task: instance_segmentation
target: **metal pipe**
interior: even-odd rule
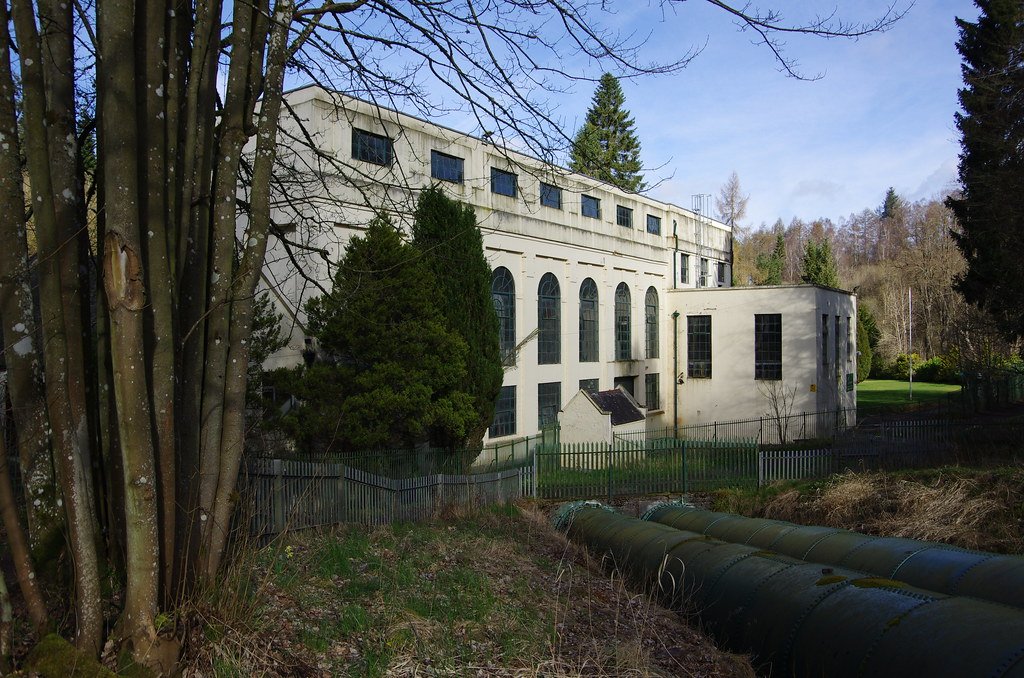
[[[673,374],[672,378],[673,398],[673,423],[674,437],[678,439],[678,388],[679,384],[678,351],[678,321],[680,314],[677,310],[672,313],[673,325]]]
[[[720,644],[735,652],[748,652],[773,675],[814,676],[877,676],[1024,677],[1024,611],[982,600],[940,594],[846,568],[828,567],[746,545],[725,542],[699,533],[627,517],[591,503],[577,503],[561,510],[555,524],[633,582],[649,589],[670,605],[693,609]]]
[[[768,550],[803,560],[858,570],[944,594],[970,596],[1024,609],[1024,557],[967,550],[944,544],[909,539],[873,536],[836,528],[798,525],[782,521],[741,516],[705,510],[682,504],[655,505],[644,515],[644,519],[728,541]]]

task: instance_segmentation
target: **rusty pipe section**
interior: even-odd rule
[[[868,576],[852,568],[820,565],[751,545],[730,543],[693,530],[678,529],[661,523],[630,518],[590,502],[563,506],[554,522],[571,540],[582,543],[631,581],[656,593],[668,605],[693,610],[721,645],[737,652],[752,653],[759,664],[770,665],[771,675],[850,677],[879,676],[1024,677],[1024,610],[979,599],[937,593],[886,578]]]
[[[798,525],[782,521],[760,518],[752,518],[701,509],[687,504],[667,503],[650,507],[643,519],[729,542],[747,545],[807,561],[862,571],[885,578],[903,581],[913,586],[948,595],[975,597],[1024,609],[1024,557],[967,550],[944,544],[911,539],[872,536],[836,528]]]

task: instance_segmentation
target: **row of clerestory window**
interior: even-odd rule
[[[357,160],[384,166],[390,165],[394,159],[393,142],[389,137],[353,127],[352,132],[352,157]],[[437,180],[460,184],[465,182],[464,159],[436,150],[431,150],[431,177]],[[518,175],[492,166],[490,174],[491,193],[515,198],[518,194]],[[562,188],[550,183],[540,182],[540,205],[559,210],[563,209]],[[585,217],[601,219],[601,199],[594,196],[581,194],[581,214]],[[616,224],[625,228],[633,229],[633,209],[616,204]],[[661,217],[648,214],[646,218],[646,232],[661,235]]]
[[[562,362],[561,290],[556,276],[550,272],[543,275],[538,286],[537,299],[537,328],[538,364],[557,364]],[[506,267],[498,267],[492,274],[492,298],[499,321],[499,342],[505,364],[514,364],[516,347],[515,318],[515,284],[511,272]],[[598,289],[594,280],[588,277],[581,284],[578,295],[579,307],[579,333],[578,356],[579,362],[597,362],[599,358],[599,332]],[[614,302],[614,343],[616,360],[632,360],[632,304],[629,286],[623,282],[616,287]],[[659,354],[658,294],[654,287],[649,287],[645,295],[644,306],[645,358],[657,358]]]

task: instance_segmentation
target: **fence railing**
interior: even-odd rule
[[[511,501],[524,495],[523,469],[460,475],[434,474],[400,478],[392,478],[338,463],[322,463],[275,459],[251,459],[246,465],[241,483],[243,495],[246,499],[243,505],[250,535],[258,536],[274,535],[289,529],[300,529],[344,523],[378,525],[401,521],[414,521],[428,518],[443,509],[455,506],[477,506]]]
[[[648,438],[675,438],[685,440],[729,440],[752,439],[761,444],[772,445],[787,444],[802,440],[829,439],[846,430],[856,423],[856,409],[843,409],[817,412],[805,412],[782,416],[767,416],[750,419],[691,424],[657,430],[617,434],[616,439],[636,441]]]

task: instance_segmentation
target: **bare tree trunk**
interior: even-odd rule
[[[173,585],[175,546],[176,491],[175,398],[175,347],[171,266],[169,243],[176,242],[174,223],[168,221],[166,182],[166,168],[172,164],[166,154],[165,68],[168,42],[165,20],[168,11],[163,4],[153,1],[145,4],[144,28],[139,45],[141,66],[138,93],[144,108],[140,129],[142,133],[139,166],[144,178],[141,192],[142,212],[148,235],[144,240],[146,289],[151,290],[149,297],[151,325],[146,346],[149,363],[152,423],[155,434],[161,539],[161,568],[165,592],[171,592]]]
[[[8,469],[7,449],[3,436],[0,436],[0,514],[6,534],[9,551],[14,564],[18,584],[24,598],[30,619],[36,632],[41,635],[49,625],[45,604],[39,588],[25,535],[20,524]]]
[[[0,570],[0,675],[6,675],[10,668],[10,659],[12,651],[13,610],[6,582],[2,570]]]
[[[100,115],[105,131],[103,139],[106,228],[103,246],[103,275],[110,320],[110,338],[119,439],[121,443],[125,492],[127,590],[124,609],[124,632],[131,640],[134,660],[145,664],[157,634],[153,625],[157,609],[159,556],[158,507],[145,349],[143,312],[147,302],[140,238],[138,136],[134,125],[118,124],[118,112],[136,110],[134,43],[134,3],[129,0],[111,0],[98,6]],[[117,132],[112,134],[111,125],[118,125]],[[151,296],[161,292],[151,288]]]
[[[223,464],[222,448],[224,427],[231,302],[238,291],[233,278],[233,260],[235,245],[237,181],[241,153],[246,140],[252,112],[248,107],[249,97],[250,60],[257,56],[252,53],[256,10],[254,6],[243,1],[235,1],[233,9],[233,47],[229,66],[227,87],[218,144],[213,197],[212,245],[207,306],[207,329],[201,412],[199,487],[199,516],[201,523],[201,571],[210,574],[210,562],[216,559],[212,550],[214,510]]]
[[[215,142],[213,114],[217,94],[215,90],[221,4],[218,0],[197,6],[194,42],[192,48],[182,127],[181,211],[179,219],[176,279],[179,308],[179,333],[180,338],[178,424],[180,458],[178,465],[178,542],[182,553],[178,565],[183,571],[179,581],[187,590],[198,573],[202,526],[198,511],[199,493],[201,407],[206,344],[205,307],[208,286],[210,197],[213,172]]]
[[[0,315],[3,319],[3,337],[9,388],[17,434],[17,449],[26,503],[27,527],[33,551],[48,540],[61,527],[61,513],[57,505],[52,461],[50,453],[40,353],[35,343],[37,336],[28,264],[25,222],[20,216],[24,211],[23,177],[20,162],[20,147],[14,99],[14,86],[11,70],[7,2],[0,3],[0,143],[0,212],[7,215],[0,232],[0,296]]]
[[[53,200],[53,185],[50,173],[46,121],[45,88],[39,42],[30,0],[13,0],[12,14],[18,40],[23,89],[26,152],[40,257],[40,306],[45,354],[45,370],[49,419],[53,433],[53,442],[65,506],[70,543],[76,570],[76,644],[83,650],[98,654],[102,638],[102,620],[97,557],[89,476],[88,450],[82,448],[82,441],[88,439],[85,420],[77,417],[78,406],[71,403],[72,396],[82,392],[74,386],[68,373],[69,357],[62,282],[70,274],[62,271],[61,244]]]
[[[224,400],[224,421],[221,444],[220,470],[214,508],[207,574],[211,578],[216,574],[226,545],[231,514],[235,504],[233,500],[244,446],[245,401],[252,316],[253,298],[264,260],[269,232],[270,199],[269,190],[253,191],[250,217],[235,285],[236,294],[231,307],[230,338]],[[260,110],[256,139],[256,155],[253,166],[253,186],[269,186],[276,154],[276,134],[282,102],[284,67],[288,57],[288,30],[295,7],[293,0],[278,0],[273,13],[277,20],[270,30],[266,77],[264,83],[264,104]],[[263,0],[256,17],[269,16],[269,1]],[[256,28],[261,43],[267,43]]]

